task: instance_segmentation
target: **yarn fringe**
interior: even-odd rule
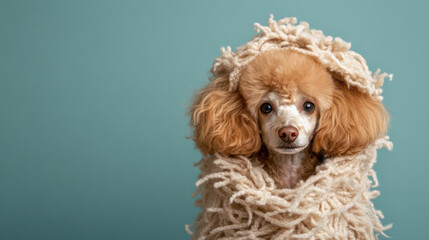
[[[385,236],[384,230],[391,229],[391,225],[383,226],[380,220],[384,217],[381,211],[375,210],[371,200],[378,196],[379,192],[371,189],[378,186],[378,181],[375,173],[372,168],[376,160],[376,149],[383,147],[391,148],[392,144],[386,137],[376,141],[364,151],[353,156],[330,158],[323,164],[317,167],[316,173],[305,181],[301,181],[295,189],[278,189],[273,180],[263,168],[263,163],[256,159],[250,159],[245,157],[227,158],[217,155],[204,158],[198,163],[201,173],[197,182],[197,193],[203,189],[202,198],[195,203],[203,209],[195,221],[195,232],[191,239],[203,240],[216,239],[354,239],[373,239],[377,238],[376,232]],[[186,230],[192,234],[189,225]]]

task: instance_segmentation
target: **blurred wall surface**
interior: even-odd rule
[[[76,1],[54,0],[0,0],[0,239],[25,240],[166,239],[190,239],[183,226],[192,222],[200,210],[193,205],[198,169],[192,165],[201,158],[192,141],[186,138],[190,133],[186,111],[194,92],[208,82],[209,71],[222,46],[238,47],[254,36],[253,22],[266,25],[270,12],[277,19],[294,16],[329,35],[338,36],[352,43],[352,49],[365,57],[372,72],[377,69],[394,74],[393,81],[384,83],[384,102],[391,114],[390,136],[395,145],[393,151],[381,150],[375,168],[378,174],[380,197],[373,202],[385,215],[384,224],[394,223],[393,228],[385,232],[393,239],[425,239],[429,210],[427,137],[429,132],[429,86],[428,73],[429,39],[427,1],[349,1],[229,0],[207,1],[196,0],[168,1],[106,0]]]

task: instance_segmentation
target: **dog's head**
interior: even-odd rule
[[[232,91],[228,89],[229,83],[226,77],[217,78],[199,92],[190,110],[191,116],[191,124],[194,128],[194,141],[203,154],[213,154],[217,152],[225,156],[238,155],[250,156],[260,151],[262,143],[269,149],[284,154],[291,154],[301,151],[311,144],[311,148],[314,152],[328,156],[333,156],[353,154],[360,151],[377,138],[385,134],[388,118],[385,110],[380,101],[364,93],[353,87],[348,87],[343,83],[333,79],[330,73],[315,60],[311,57],[289,50],[282,49],[263,52],[247,65],[242,71],[238,88]]]

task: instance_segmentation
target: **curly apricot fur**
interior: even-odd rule
[[[203,154],[213,154],[216,152],[226,156],[237,155],[249,156],[259,151],[261,145],[261,141],[258,129],[258,125],[246,108],[243,97],[236,91],[228,91],[228,81],[222,77],[214,80],[197,94],[195,100],[190,109],[191,119],[191,125],[194,129],[193,139],[200,150]]]
[[[322,114],[319,120],[319,125],[315,135],[312,147],[313,151],[322,153],[326,156],[337,156],[354,154],[363,150],[376,139],[385,135],[386,133],[389,117],[381,101],[364,93],[353,87],[349,88],[343,83],[339,81],[335,81],[336,85],[333,95],[332,106]]]

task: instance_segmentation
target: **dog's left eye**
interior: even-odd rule
[[[273,108],[269,103],[263,103],[260,108],[260,109],[263,114],[267,114],[271,112],[272,112]]]
[[[302,108],[303,108],[304,111],[308,113],[312,113],[315,109],[315,105],[311,102],[308,101],[304,103]]]

